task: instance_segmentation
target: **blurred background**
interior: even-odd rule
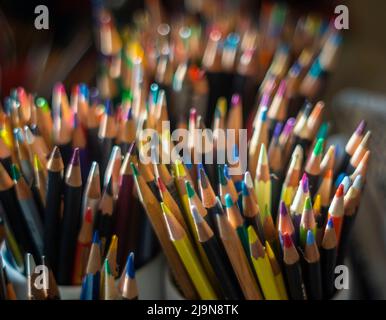
[[[386,2],[353,0],[349,1],[294,1],[283,1],[295,12],[301,13],[314,12],[328,18],[333,16],[335,5],[344,4],[349,8],[349,29],[342,32],[344,39],[335,68],[321,97],[326,102],[332,122],[332,131],[345,135],[335,137],[338,139],[347,138],[360,120],[365,119],[373,133],[373,138],[371,143],[372,157],[366,189],[351,243],[352,250],[347,262],[350,266],[351,288],[345,297],[354,298],[386,299],[386,221],[384,208],[386,203],[386,137],[384,129],[386,118]],[[26,1],[10,0],[0,2],[0,96],[2,100],[9,93],[10,89],[19,86],[24,86],[27,90],[49,98],[54,84],[60,80],[68,89],[75,83],[83,82],[95,87],[100,67],[94,25],[93,6],[98,5],[99,1],[82,0],[50,1]],[[118,29],[122,29],[127,25],[138,19],[137,12],[146,8],[152,12],[152,17],[159,17],[154,23],[167,21],[171,17],[176,17],[185,11],[193,12],[197,19],[202,19],[201,7],[204,0],[150,0],[146,1],[128,0],[104,1],[104,5],[112,12]],[[217,10],[214,14],[221,16],[230,7],[239,11],[240,15],[253,21],[260,18],[261,1],[238,0],[240,1],[210,1]],[[39,4],[45,4],[49,10],[49,30],[35,30],[34,25],[35,16],[34,9]]]

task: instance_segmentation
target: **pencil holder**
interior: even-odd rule
[[[137,270],[136,274],[139,296],[141,300],[149,300],[153,299],[158,300],[163,299],[163,284],[165,265],[165,260],[163,254],[158,254],[153,259]],[[26,284],[27,280],[25,276],[16,268],[12,258],[4,242],[1,245],[0,253],[3,257],[4,264],[6,268],[9,281],[13,283],[16,295],[19,300],[23,300],[27,299]],[[78,300],[80,296],[81,286],[58,286],[62,300]]]

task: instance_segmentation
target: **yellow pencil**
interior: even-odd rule
[[[280,294],[282,300],[288,300],[288,296],[287,293],[283,276],[281,271],[280,266],[270,245],[266,240],[265,245],[265,247],[266,253],[270,262],[271,266],[273,272],[276,285]]]
[[[255,183],[255,191],[257,196],[257,200],[258,204],[261,209],[268,207],[270,213],[271,211],[271,182],[267,153],[264,143],[261,145],[261,149],[259,155],[259,160],[257,165]]]
[[[213,300],[217,299],[216,295],[200,263],[199,259],[194,250],[193,247],[188,238],[185,231],[164,203],[161,203],[161,207],[163,212],[164,218],[169,234],[170,239],[177,251],[201,299],[208,300]]]
[[[270,300],[281,300],[281,296],[278,289],[275,281],[274,276],[270,263],[268,256],[265,251],[252,226],[248,226],[248,234],[250,249],[250,253],[253,266],[263,292],[265,299]]]

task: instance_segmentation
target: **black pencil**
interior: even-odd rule
[[[66,172],[65,181],[64,206],[62,222],[60,246],[57,277],[58,284],[71,284],[72,272],[74,261],[77,238],[80,224],[81,212],[82,188],[81,171],[79,157],[79,150],[75,149],[71,160]]]
[[[305,247],[304,253],[306,272],[305,271],[306,279],[306,287],[308,298],[312,300],[322,300],[322,280],[321,275],[320,256],[315,239],[312,231],[308,229],[307,235],[307,239]]]
[[[98,230],[100,238],[101,244],[101,248],[102,256],[104,256],[108,249],[113,230],[113,215],[114,205],[112,187],[112,179],[111,176],[106,186],[101,199],[98,212],[95,221],[95,226],[96,230]]]
[[[43,239],[44,245],[43,251],[51,266],[54,273],[56,275],[57,267],[57,263],[60,239],[60,230],[61,208],[62,185],[63,171],[64,167],[59,148],[55,146],[48,161],[47,165],[48,175],[47,186],[46,201]]]
[[[105,112],[102,120],[100,125],[98,134],[100,146],[101,156],[100,163],[100,176],[103,177],[105,176],[105,172],[108,164],[111,151],[113,145],[116,132],[114,115],[113,110],[113,106],[110,100],[107,100],[105,104]]]
[[[334,272],[336,264],[337,254],[337,242],[336,235],[332,218],[330,218],[326,226],[325,232],[322,243],[321,250],[322,271],[323,289],[323,294],[325,299],[330,299],[334,293],[334,286],[335,274]]]
[[[315,195],[318,187],[319,176],[321,170],[320,165],[322,158],[324,139],[318,139],[318,140],[307,162],[305,168],[305,172],[307,173],[309,184],[309,188],[312,199]]]
[[[212,230],[208,224],[198,212],[195,206],[191,206],[191,210],[195,226],[199,241],[203,248],[213,269],[220,285],[221,291],[225,299],[233,300],[242,299],[243,296],[240,288],[237,283],[237,279],[234,273],[229,261],[223,248],[221,248]]]
[[[282,126],[282,122],[276,122],[276,124],[268,151],[268,156],[271,175],[271,190],[272,198],[271,202],[272,210],[271,210],[273,221],[277,221],[277,217],[279,205],[281,194],[281,189],[284,177],[283,168],[283,162],[282,155],[283,151],[279,143],[279,137],[281,132]]]
[[[16,197],[15,191],[14,184],[12,180],[2,164],[0,162],[0,199],[5,215],[4,217],[9,227],[13,233],[21,249],[23,254],[28,251],[32,251],[32,243],[27,227],[26,223],[24,218],[19,204]]]
[[[363,137],[364,131],[366,127],[366,123],[363,119],[358,125],[353,134],[352,134],[345,147],[343,157],[338,168],[338,170],[336,170],[335,177],[342,172],[346,172],[347,167],[349,164],[350,160]]]
[[[261,242],[265,242],[264,232],[261,220],[259,208],[255,197],[249,192],[247,184],[242,180],[242,205],[244,209],[243,211],[243,215],[245,219],[246,226],[247,228],[250,224],[254,229]]]
[[[307,296],[303,280],[302,272],[301,267],[299,261],[299,255],[294,245],[291,236],[286,233],[283,236],[283,259],[290,297],[294,300],[306,300]]]

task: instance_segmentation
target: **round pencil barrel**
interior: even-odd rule
[[[290,298],[294,300],[306,300],[307,296],[303,279],[302,270],[299,261],[299,255],[296,250],[293,244],[291,237],[286,232],[283,236],[283,260]]]
[[[312,300],[322,300],[322,283],[320,262],[320,258],[319,251],[316,244],[314,235],[312,231],[308,229],[307,236],[307,241],[304,255],[305,261],[305,265],[306,273],[305,271],[306,279],[305,284],[308,298]]]
[[[82,193],[82,186],[81,175],[79,165],[79,154],[78,149],[75,148],[71,162],[66,174],[66,183],[64,197],[64,206],[62,222],[59,259],[58,270],[58,283],[63,284],[71,284],[72,271],[80,221]]]
[[[236,300],[243,297],[241,290],[237,283],[237,280],[232,268],[223,248],[220,247],[219,243],[214,235],[212,230],[203,217],[198,212],[196,206],[191,206],[191,209],[198,237],[199,240],[213,269],[220,285],[221,292],[225,299]]]
[[[323,288],[323,295],[325,299],[329,299],[333,296],[335,289],[334,290],[335,273],[335,269],[337,258],[337,241],[335,232],[334,228],[333,219],[330,218],[326,226],[325,232],[322,243],[321,250],[321,268]]]
[[[9,226],[22,250],[22,251],[27,252],[38,253],[33,246],[33,243],[29,234],[27,225],[22,212],[16,196],[14,184],[9,175],[6,171],[4,167],[0,163],[0,201],[3,207],[7,223]]]
[[[44,219],[44,235],[43,237],[44,247],[43,251],[50,264],[55,275],[56,273],[58,260],[57,262],[60,239],[59,226],[60,226],[62,185],[62,176],[63,164],[59,149],[55,147],[48,162],[48,177],[47,184],[46,203]]]

